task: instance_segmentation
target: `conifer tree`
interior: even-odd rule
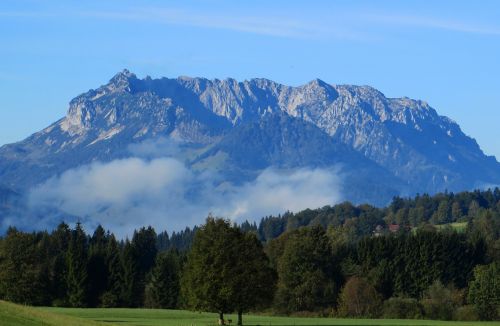
[[[67,255],[67,270],[68,272],[66,282],[67,282],[68,300],[71,307],[87,307],[87,298],[88,291],[87,284],[88,279],[87,272],[87,238],[82,227],[80,222],[78,222],[75,229],[71,233],[71,238],[69,244]]]
[[[99,301],[100,296],[105,292],[107,285],[107,281],[108,273],[106,263],[106,251],[108,236],[102,226],[99,224],[90,240],[89,251],[88,269],[89,297],[89,306],[94,307],[98,306],[100,302]]]
[[[46,258],[38,248],[40,243],[39,234],[21,232],[11,227],[7,232],[6,238],[2,240],[0,250],[0,295],[3,299],[19,303],[31,305],[38,305],[47,304],[48,282],[47,275],[47,271],[44,267]]]
[[[163,252],[158,254],[155,265],[151,273],[150,280],[146,287],[146,306],[152,308],[168,308],[172,309],[177,307],[179,296],[180,286],[179,282],[180,278],[180,263],[178,253],[174,251],[170,251],[168,252]]]
[[[64,222],[59,224],[57,228],[51,233],[52,253],[49,259],[51,260],[49,273],[51,281],[50,288],[53,298],[53,305],[67,305],[67,266],[66,262],[67,252],[71,236],[71,231],[68,225]]]
[[[127,239],[124,246],[122,255],[123,269],[123,276],[121,290],[121,297],[123,305],[127,307],[135,307],[139,305],[137,301],[136,296],[138,289],[137,283],[138,277],[138,269],[137,256],[133,246],[132,246],[131,242]]]
[[[106,290],[101,297],[101,305],[105,307],[118,307],[121,303],[121,297],[123,290],[123,272],[122,259],[119,246],[114,235],[112,234],[108,236],[105,257],[105,261],[107,272],[107,281]]]

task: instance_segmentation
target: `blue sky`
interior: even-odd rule
[[[425,100],[441,114],[449,116],[460,124],[466,133],[476,138],[485,152],[500,158],[499,124],[500,120],[500,1],[439,1],[220,1],[210,0],[188,1],[48,1],[2,0],[0,6],[0,144],[21,140],[65,115],[70,98],[105,83],[118,71],[127,68],[141,77],[175,77],[182,75],[221,78],[231,77],[241,80],[257,77],[269,78],[289,85],[300,85],[317,77],[334,84],[372,85],[389,97],[405,96]]]

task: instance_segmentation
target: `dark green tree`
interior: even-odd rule
[[[107,270],[107,280],[106,291],[101,296],[100,301],[102,306],[107,307],[118,307],[121,303],[121,298],[123,291],[123,269],[122,260],[120,249],[115,237],[112,233],[108,238],[105,256],[105,262]]]
[[[58,306],[67,306],[67,285],[66,281],[67,277],[67,266],[66,262],[67,252],[71,236],[71,231],[69,227],[66,223],[60,223],[56,229],[51,233],[51,253],[49,257],[50,262],[49,276],[51,281],[50,284],[50,290],[52,294],[53,300],[52,304]]]
[[[140,304],[136,298],[137,292],[140,290],[137,284],[138,277],[139,271],[136,252],[130,241],[127,239],[124,246],[122,254],[122,266],[123,272],[121,288],[121,295],[120,295],[122,304],[126,307],[136,307]]]
[[[94,307],[98,306],[100,303],[100,297],[106,290],[107,286],[108,270],[106,264],[106,251],[108,239],[108,236],[100,224],[96,229],[90,240],[89,248],[88,271],[88,294],[89,306]]]
[[[50,300],[48,296],[49,290],[48,270],[45,263],[48,259],[40,247],[42,234],[28,233],[20,232],[12,228],[7,231],[6,237],[1,241],[0,252],[0,294],[3,299],[19,303],[33,305],[39,305],[48,304]]]
[[[333,258],[330,252],[328,239],[324,230],[322,227],[314,227],[310,228],[301,228],[291,235],[285,245],[283,253],[278,262],[278,273],[279,279],[276,297],[278,308],[287,312],[304,311],[308,310],[310,311],[333,306],[337,298],[338,287],[335,282],[336,274]]]
[[[151,272],[149,283],[146,285],[145,302],[146,307],[155,308],[167,308],[172,309],[177,307],[179,298],[180,286],[180,259],[178,253],[174,251],[158,253],[155,265]]]
[[[254,233],[238,233],[238,255],[233,258],[234,263],[237,270],[232,281],[234,287],[235,293],[234,301],[236,310],[238,314],[238,325],[243,325],[242,314],[256,308],[265,307],[271,303],[275,290],[277,278],[276,272],[270,266],[269,260],[264,252],[262,245]]]
[[[71,236],[67,253],[67,257],[66,261],[67,265],[67,277],[66,279],[69,305],[73,307],[86,307],[88,304],[88,280],[87,267],[88,247],[87,238],[80,222],[78,222],[75,229],[71,231]]]
[[[218,313],[220,323],[224,323],[224,314],[235,310],[235,297],[234,278],[238,270],[237,265],[237,258],[239,254],[239,248],[237,244],[239,229],[232,227],[228,220],[217,219],[210,217],[206,221],[205,225],[201,227],[195,235],[192,247],[188,255],[181,282],[181,289],[183,297],[189,307],[196,310],[214,311]]]
[[[126,241],[123,254],[123,266],[124,272],[123,295],[122,295],[125,305],[132,307],[141,307],[144,303],[144,295],[146,283],[146,275],[150,272],[154,265],[157,252],[157,244],[156,233],[152,227],[144,228],[135,231],[131,242]]]

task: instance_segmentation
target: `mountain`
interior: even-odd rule
[[[220,183],[242,184],[253,180],[267,167],[287,170],[303,168],[333,169],[342,176],[344,199],[381,205],[386,203],[395,195],[466,190],[500,183],[500,165],[494,157],[486,156],[474,139],[465,135],[457,124],[447,117],[441,116],[425,102],[406,98],[387,98],[380,92],[369,86],[331,85],[317,79],[298,87],[287,86],[265,79],[256,79],[240,82],[233,79],[219,80],[186,77],[153,79],[149,77],[140,79],[126,69],[113,77],[107,84],[78,96],[70,102],[67,116],[20,142],[3,146],[0,150],[0,184],[11,193],[26,194],[35,186],[70,169],[95,162],[108,162],[134,156],[133,146],[160,139],[175,140],[179,145],[172,155],[196,173],[212,170],[220,175]]]

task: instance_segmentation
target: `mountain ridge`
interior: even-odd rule
[[[126,69],[112,77],[107,84],[81,94],[71,100],[66,116],[22,141],[0,147],[0,184],[19,193],[27,192],[33,187],[72,168],[98,161],[106,162],[132,156],[129,146],[153,139],[166,138],[191,145],[184,146],[182,156],[185,163],[195,169],[215,168],[223,174],[228,170],[226,181],[233,183],[249,181],[267,167],[289,168],[342,166],[343,175],[354,181],[346,199],[356,202],[386,203],[395,195],[410,195],[415,193],[468,190],[489,185],[500,184],[500,165],[495,158],[484,154],[475,140],[462,132],[459,125],[448,117],[441,116],[425,101],[402,98],[389,98],[371,86],[331,85],[317,78],[303,85],[294,87],[259,78],[239,82],[230,78],[224,80],[186,77],[153,79],[149,76],[141,79]]]

